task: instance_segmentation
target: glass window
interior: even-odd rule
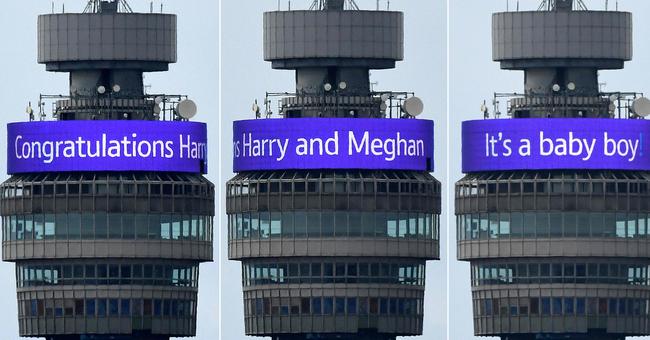
[[[86,299],[86,314],[84,314],[88,317],[92,317],[95,316],[95,300],[93,299]]]
[[[564,236],[563,235],[563,215],[560,213],[550,213],[549,215],[550,237],[555,238]]]
[[[333,237],[334,235],[334,213],[330,211],[326,211],[328,212],[323,212],[321,213],[322,223],[321,227],[322,237]]]
[[[343,211],[337,211],[334,215],[335,219],[334,224],[334,232],[336,237],[346,237],[351,236],[348,232],[348,213]]]
[[[289,238],[295,237],[294,236],[294,213],[287,212],[283,212],[281,216],[281,218],[282,232],[281,230],[282,237]],[[300,237],[304,237],[304,232],[299,236],[296,233],[296,237]],[[303,224],[303,229],[304,227],[304,222]]]
[[[293,212],[294,219],[295,233],[295,237],[298,238],[303,238],[307,236],[307,214],[303,212],[298,211],[294,213]]]
[[[95,238],[98,239],[106,239],[108,235],[108,225],[107,214],[104,212],[96,212],[95,215]]]
[[[45,215],[44,216],[44,239],[48,240],[49,239],[54,239],[55,237],[55,215],[51,214],[47,214]]]
[[[68,237],[68,231],[67,214],[56,214],[55,219],[55,231],[56,239],[61,240],[66,240]]]
[[[161,215],[160,218],[160,234],[162,239],[165,240],[170,240],[172,237],[172,225],[171,216],[169,215]]]
[[[177,240],[181,238],[182,232],[181,234],[182,219],[181,217],[176,215],[172,215],[172,238],[173,240]]]
[[[398,234],[398,214],[396,213],[388,213],[387,216],[387,236],[392,238],[396,238]]]
[[[351,212],[349,215],[349,237],[359,237],[364,235],[363,229],[363,213],[359,212]],[[366,230],[370,231],[366,236],[372,236],[372,232],[374,229],[374,225],[370,225],[373,227]]]
[[[110,214],[108,215],[109,219],[108,222],[109,234],[109,238],[114,239],[119,239],[123,236],[122,235],[121,214]]]
[[[320,213],[316,212],[309,212],[306,214],[307,220],[307,229],[308,237],[320,237]]]
[[[510,214],[506,213],[500,213],[499,216],[499,229],[501,237],[506,237],[506,238],[511,234],[510,223]]]
[[[72,213],[68,214],[68,239],[73,240],[79,240],[81,237],[81,215],[77,213]]]
[[[357,299],[355,298],[348,297],[347,300],[347,311],[348,315],[356,315],[357,313]]]
[[[282,214],[278,212],[272,212],[271,215],[270,234],[272,238],[277,238],[281,237],[282,233],[282,227],[281,223],[282,219]]]
[[[160,215],[156,214],[148,215],[141,214],[137,214],[135,217],[135,237],[140,240],[159,240],[163,237],[162,230],[162,226],[160,218]],[[169,239],[169,234],[167,234],[165,239]],[[169,228],[165,231],[169,232]]]

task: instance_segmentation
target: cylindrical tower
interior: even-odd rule
[[[642,152],[624,158],[622,147],[612,152],[612,144],[622,146],[624,139],[644,150],[643,135],[650,127],[641,117],[648,114],[643,107],[647,100],[634,93],[604,93],[599,89],[598,70],[619,69],[632,57],[632,16],[628,12],[588,11],[576,0],[546,1],[539,11],[497,13],[493,15],[493,59],[501,63],[501,69],[525,71],[525,92],[508,98],[508,115],[516,119],[488,119],[463,123],[463,171],[468,174],[456,184],[458,259],[470,262],[475,335],[496,336],[509,340],[556,339],[622,340],[626,337],[649,334],[648,315],[649,291],[648,190],[649,168]],[[495,103],[504,96],[496,94]]]
[[[1,210],[3,221],[3,261],[15,262],[20,336],[60,340],[91,339],[137,339],[158,340],[195,335],[199,263],[212,260],[212,222],[214,214],[214,185],[201,175],[207,171],[205,124],[187,122],[195,113],[195,105],[184,96],[151,95],[144,93],[143,72],[164,71],[176,60],[176,15],[132,13],[124,0],[106,1],[92,0],[82,14],[49,14],[38,17],[38,62],[46,65],[47,71],[70,73],[70,94],[65,96],[42,96],[40,122],[14,123],[8,127],[9,173],[13,176],[1,185]],[[47,121],[43,108],[49,98],[56,98],[52,121]],[[31,106],[27,112],[34,118]]]
[[[275,340],[334,339],[392,340],[399,336],[422,334],[425,261],[439,258],[440,183],[431,176],[433,132],[432,122],[413,118],[422,111],[420,100],[410,94],[372,91],[368,70],[393,68],[403,57],[403,13],[358,10],[352,1],[314,1],[311,10],[279,11],[264,13],[264,57],[274,68],[296,70],[296,93],[279,98],[281,119],[273,119],[267,103],[267,118],[235,122],[234,132],[235,170],[238,174],[227,183],[227,211],[229,218],[229,258],[242,262],[246,334],[268,337]],[[258,118],[262,115],[254,105]],[[370,152],[369,143],[376,147]]]

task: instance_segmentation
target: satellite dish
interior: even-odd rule
[[[340,82],[339,84],[339,88],[342,90],[345,90],[347,87],[347,83],[343,81],[344,82]]]
[[[390,98],[389,94],[385,93],[381,95],[381,100],[385,102]]]
[[[407,99],[406,99],[403,104],[402,106],[402,110],[409,115],[413,117],[415,117],[419,115],[423,112],[424,106],[424,105],[421,99],[417,97],[411,97]]]
[[[573,82],[569,82],[567,85],[567,89],[571,91],[574,91],[576,88],[576,84]]]
[[[97,88],[97,92],[100,94],[105,94],[106,92],[106,88],[104,86],[100,86]]]
[[[117,84],[116,83],[113,87],[113,92],[115,93],[119,93],[121,90],[121,86]]]
[[[162,103],[163,102],[163,98],[160,96],[158,96],[154,98],[154,101],[156,105],[158,105]]]
[[[196,115],[197,111],[197,107],[194,101],[188,99],[182,101],[177,105],[176,110],[179,116],[186,119],[190,119],[194,117]]]
[[[324,90],[327,92],[331,91],[332,89],[332,85],[330,83],[326,83],[324,86]]]
[[[632,112],[633,112],[637,115],[642,117],[646,117],[650,115],[650,99],[649,99],[645,97],[641,97],[633,101],[631,108]]]
[[[555,84],[552,86],[552,90],[555,92],[559,92],[561,88],[560,85],[556,84]]]
[[[609,99],[610,99],[611,102],[614,102],[618,100],[618,96],[616,94],[612,94]]]

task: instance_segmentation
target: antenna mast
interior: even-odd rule
[[[126,0],[89,0],[83,12],[84,13],[102,13],[104,10],[113,11],[120,13],[133,13],[132,9]]]
[[[310,6],[308,10],[323,10],[334,9],[361,10],[354,0],[314,0]],[[377,3],[379,4],[379,0]]]
[[[588,10],[586,5],[583,0],[543,0],[538,7],[538,11],[550,11],[583,10]]]

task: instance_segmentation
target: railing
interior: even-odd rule
[[[256,100],[253,105],[252,110],[256,119],[267,118],[286,118],[285,112],[291,107],[285,104],[291,100],[306,103],[305,106],[313,109],[318,108],[325,112],[330,110],[335,111],[353,105],[364,106],[369,108],[377,105],[380,115],[386,118],[409,118],[411,117],[404,113],[402,107],[405,101],[414,96],[414,92],[397,91],[375,91],[362,95],[341,94],[334,92],[324,92],[320,94],[311,94],[284,92],[266,92],[265,99],[263,105],[263,112]],[[277,107],[277,112],[273,112],[273,107]]]
[[[77,96],[73,97],[66,95],[55,95],[41,94],[37,103],[38,109],[37,115],[35,115],[30,103],[26,111],[30,121],[38,120],[45,121],[49,118],[53,120],[59,120],[61,112],[64,110],[64,104],[69,104],[68,109],[73,108],[76,103],[92,103],[92,105],[99,107],[108,111],[118,110],[124,108],[128,108],[131,104],[134,109],[145,107],[151,110],[151,115],[154,120],[167,121],[184,121],[185,119],[178,115],[176,108],[181,101],[188,99],[188,95],[147,94],[143,96],[113,96],[109,94],[100,97],[94,96]],[[52,107],[48,113],[46,107]]]
[[[494,93],[492,104],[493,110],[491,114],[485,102],[481,107],[481,111],[484,115],[484,119],[501,119],[503,115],[501,108],[502,102],[506,103],[506,117],[503,118],[512,117],[515,112],[520,109],[529,107],[538,110],[543,110],[567,112],[571,109],[577,110],[576,107],[584,107],[587,109],[596,109],[605,107],[610,118],[627,119],[643,119],[643,117],[635,113],[632,108],[634,101],[644,96],[644,93],[634,92],[601,92],[595,96],[580,96],[570,95],[567,91],[555,94],[549,95],[548,94]]]

